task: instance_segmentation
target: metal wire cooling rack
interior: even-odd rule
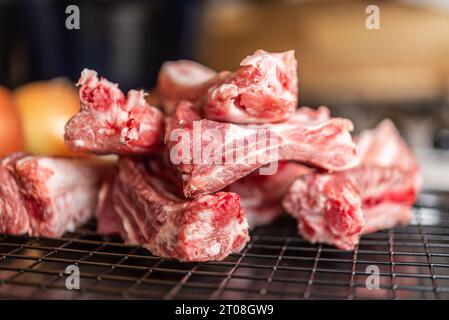
[[[234,254],[224,261],[205,263],[184,263],[157,258],[142,248],[123,244],[118,238],[101,237],[94,232],[94,222],[60,239],[48,239],[19,236],[0,235],[0,298],[84,299],[97,298],[115,299],[132,298],[197,299],[449,299],[449,195],[435,192],[424,192],[414,210],[414,219],[411,225],[364,236],[354,252],[344,251],[321,245],[311,245],[296,235],[295,222],[287,217],[271,226],[258,228],[252,232],[251,241],[241,253]],[[80,269],[80,290],[67,290],[65,268],[76,263]],[[376,265],[380,270],[380,289],[366,289],[367,269],[368,265]]]

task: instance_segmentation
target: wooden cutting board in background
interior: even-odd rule
[[[312,104],[321,103],[334,105],[347,102],[400,103],[411,101],[427,101],[441,98],[449,93],[449,14],[424,9],[390,1],[322,1],[310,2],[288,1],[244,2],[226,2],[217,1],[208,6],[203,22],[201,49],[201,59],[203,63],[219,70],[236,68],[241,58],[259,48],[275,51],[294,49],[299,63],[300,93],[301,104]],[[367,4],[376,4],[380,7],[381,29],[370,31],[365,26]]]

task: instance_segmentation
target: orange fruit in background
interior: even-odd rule
[[[8,89],[0,86],[0,157],[16,151],[22,151],[24,147],[24,136],[22,130],[22,126],[21,121],[18,110],[15,105],[11,94]]]
[[[24,85],[18,88],[14,92],[14,96],[23,124],[25,139],[25,147],[26,151],[37,154],[67,156],[68,155],[75,155],[65,146],[63,136],[65,123],[75,114],[79,111],[80,105],[78,93],[73,83],[66,79],[62,78],[57,78],[52,80],[35,82]]]

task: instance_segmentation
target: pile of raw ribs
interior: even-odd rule
[[[420,184],[419,167],[416,159],[390,120],[384,120],[373,129],[352,137],[353,123],[347,119],[331,117],[328,108],[298,108],[297,64],[293,51],[274,53],[259,50],[243,60],[236,72],[217,72],[195,62],[184,60],[164,63],[160,71],[156,88],[150,96],[139,90],[130,90],[126,96],[117,85],[99,77],[95,71],[84,69],[78,83],[81,108],[66,124],[64,139],[70,150],[98,155],[114,154],[120,156],[112,165],[86,158],[69,159],[15,153],[2,159],[0,169],[0,233],[27,234],[34,236],[58,237],[84,223],[95,215],[99,234],[118,234],[128,243],[142,245],[155,255],[185,261],[220,260],[242,249],[249,239],[249,226],[268,224],[285,212],[297,219],[299,234],[312,243],[324,243],[348,250],[354,249],[363,234],[409,222]]]

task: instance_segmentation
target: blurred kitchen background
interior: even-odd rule
[[[259,48],[271,51],[296,50],[300,83],[300,104],[312,106],[323,104],[330,106],[334,114],[352,118],[358,130],[374,126],[383,117],[391,117],[417,153],[422,163],[426,189],[449,189],[449,1],[404,0],[400,1],[360,1],[338,0],[331,1],[271,0],[108,0],[0,0],[0,85],[11,89],[25,129],[24,145],[29,151],[66,154],[61,141],[54,141],[55,148],[47,146],[52,139],[58,139],[67,115],[74,113],[78,107],[77,99],[71,90],[72,84],[61,79],[45,82],[56,77],[66,77],[73,82],[85,66],[94,69],[102,75],[119,84],[124,89],[153,87],[159,67],[163,61],[184,58],[196,60],[217,70],[235,69],[244,57]],[[368,30],[365,26],[367,5],[377,5],[380,10],[380,30]],[[67,5],[77,5],[80,9],[80,30],[65,29]],[[1,126],[11,126],[12,121],[0,121]]]

